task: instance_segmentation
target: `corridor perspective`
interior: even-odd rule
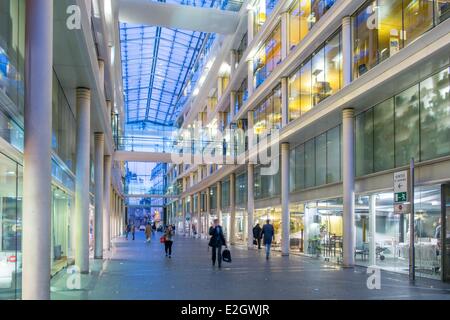
[[[265,300],[450,300],[450,0],[0,0],[0,300]]]

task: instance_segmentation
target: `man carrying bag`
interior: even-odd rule
[[[210,242],[209,240],[209,245],[212,249],[212,264],[214,268],[216,260],[218,261],[218,265],[219,269],[221,268],[222,258],[222,246],[223,246],[227,247],[225,238],[223,232],[223,228],[219,224],[219,220],[215,218],[214,222],[214,226],[211,226],[209,230],[209,234],[211,237]]]

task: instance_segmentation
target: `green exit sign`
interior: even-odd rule
[[[399,193],[395,193],[394,200],[394,202],[398,203],[399,202],[406,202],[407,200],[407,192],[397,192]]]

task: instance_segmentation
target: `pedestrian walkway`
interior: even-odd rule
[[[424,279],[419,280],[412,286],[404,275],[382,272],[381,290],[369,290],[366,285],[368,276],[365,268],[346,269],[311,258],[298,256],[283,257],[275,253],[268,262],[265,258],[264,251],[250,250],[239,248],[231,248],[233,259],[231,264],[224,263],[221,270],[212,267],[207,241],[176,236],[174,243],[174,250],[172,259],[165,258],[163,245],[159,243],[160,234],[154,235],[152,243],[146,245],[143,233],[136,233],[136,241],[120,239],[115,242],[111,258],[102,262],[93,261],[91,274],[82,276],[80,290],[70,291],[66,285],[68,274],[63,271],[52,280],[52,299],[127,300],[203,300],[260,299],[264,300],[291,299],[450,299],[450,284]]]

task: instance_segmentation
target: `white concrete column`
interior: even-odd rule
[[[342,23],[342,57],[343,63],[343,87],[349,85],[352,80],[353,61],[352,63],[352,36],[351,17],[344,17]]]
[[[104,97],[105,89],[105,64],[104,60],[100,59],[98,61],[99,72],[100,88],[102,91]]]
[[[106,100],[107,111],[105,112],[107,112],[108,126],[111,126],[112,122],[112,101],[110,100]]]
[[[290,216],[289,203],[290,181],[290,169],[289,164],[290,158],[289,154],[290,152],[290,148],[289,143],[283,143],[281,146],[281,192],[282,214],[282,256],[289,256],[290,242]]]
[[[182,220],[183,236],[186,236],[186,201],[184,197],[181,201],[182,207]]]
[[[216,197],[217,207],[216,205],[217,216],[219,220],[219,223],[222,224],[222,206],[221,202],[222,198],[222,184],[219,180],[219,182],[217,182],[217,193]]]
[[[237,54],[236,50],[231,50],[230,53],[230,65],[231,69],[230,74],[230,81],[234,75],[235,71],[236,71],[237,61]]]
[[[230,176],[230,229],[230,245],[234,245],[236,241],[236,204],[235,185],[236,177],[234,173],[233,172]]]
[[[281,54],[282,60],[285,60],[289,52],[289,12],[287,11],[281,13]]]
[[[192,237],[193,237],[193,232],[192,228],[194,215],[194,195],[190,195],[189,212],[190,210],[190,219],[188,224],[189,228],[189,236]]]
[[[248,44],[249,44],[253,41],[254,35],[254,14],[253,9],[248,9],[247,12],[247,18],[248,16],[247,23],[247,34]]]
[[[248,220],[247,227],[247,244],[249,249],[253,248],[253,238],[254,216],[254,164],[248,164],[247,167],[247,190],[248,194],[247,207]]]
[[[281,77],[281,96],[282,100],[281,103],[282,123],[282,127],[284,127],[288,125],[289,121],[289,96],[288,83],[288,79],[287,77],[283,77],[282,79]]]
[[[352,267],[354,264],[354,254],[356,239],[355,224],[354,197],[355,199],[354,190],[355,179],[354,174],[354,109],[344,109],[343,114],[343,194],[343,265],[347,267]]]
[[[254,84],[254,69],[253,60],[248,60],[247,63],[247,86],[248,98],[250,98],[253,94],[255,85]]]
[[[197,222],[196,227],[197,233],[196,238],[200,238],[201,236],[202,231],[201,214],[201,194],[200,191],[197,195]]]
[[[23,210],[22,275],[22,300],[50,300],[51,245],[51,145],[52,115],[53,39],[53,0],[26,0],[26,32],[25,91],[25,112],[24,116],[25,136],[23,185],[24,206]]]
[[[248,123],[248,143],[249,159],[249,163],[252,164],[257,164],[256,141],[257,143],[256,138],[254,134],[254,116],[253,111],[248,111],[247,115]],[[251,149],[255,148],[255,150]]]
[[[207,191],[206,202],[206,210],[205,223],[205,227],[204,231],[205,237],[208,237],[209,233],[209,218],[211,214],[211,209],[210,192],[211,190],[208,186],[206,193]]]
[[[194,182],[194,174],[195,173],[191,172],[190,175],[189,179],[190,177],[190,185],[189,183],[190,187],[193,187],[195,183]]]
[[[76,177],[75,210],[75,233],[76,237],[75,252],[75,263],[80,269],[81,273],[89,273],[89,218],[90,196],[90,137],[90,114],[91,94],[89,89],[79,88],[77,91],[77,137],[76,160]]]
[[[104,155],[104,184],[103,189],[104,187],[103,197],[104,201],[103,220],[103,249],[108,251],[110,250],[111,242],[110,224],[111,222],[111,200],[110,202],[111,194],[111,180],[112,158],[110,155]]]
[[[220,100],[223,94],[224,89],[223,85],[223,81],[224,77],[220,76],[219,76],[217,80],[217,101],[221,101]]]
[[[95,183],[95,259],[103,259],[103,226],[104,204],[104,133],[95,133],[95,161],[94,165]]]
[[[235,116],[235,111],[236,95],[236,91],[231,91],[230,94],[230,118],[233,122],[233,120]]]
[[[372,265],[376,265],[376,241],[375,237],[376,233],[376,197],[375,195],[371,195],[370,197],[369,195],[369,265],[374,266]]]

